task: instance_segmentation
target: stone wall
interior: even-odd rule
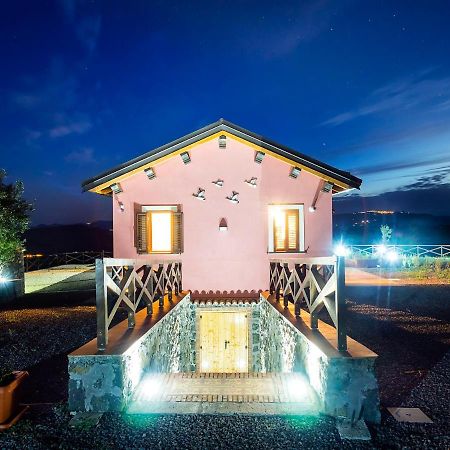
[[[380,421],[378,386],[375,374],[375,357],[364,357],[354,358],[343,355],[328,356],[296,328],[262,297],[259,305],[261,321],[261,350],[262,371],[279,372],[303,371],[317,394],[321,405],[321,411],[326,414],[351,418],[361,415],[366,421],[376,423]]]
[[[88,411],[121,411],[128,403],[145,371],[160,372],[174,372],[195,370],[195,345],[196,337],[195,314],[195,307],[190,301],[188,294],[174,309],[157,323],[143,336],[120,355],[69,355],[69,408],[73,411],[79,410]]]

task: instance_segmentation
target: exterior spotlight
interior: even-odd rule
[[[337,256],[342,256],[346,257],[350,254],[350,250],[344,245],[343,244],[339,244],[335,246],[334,250],[334,254]]]
[[[301,169],[297,167],[292,167],[289,175],[290,177],[295,179],[296,178],[300,175]]]
[[[114,194],[118,194],[122,192],[122,189],[119,183],[115,183],[110,186],[110,188]]]
[[[378,255],[383,256],[387,251],[387,247],[383,244],[380,245],[376,247],[376,252]]]
[[[309,208],[309,212],[313,213],[314,212],[316,211],[316,207],[311,205]]]
[[[226,135],[220,135],[218,139],[219,144],[219,148],[226,148]]]
[[[181,157],[184,164],[187,164],[191,162],[191,158],[190,157],[189,152],[184,152],[180,154]]]
[[[322,188],[322,192],[329,192],[331,191],[333,187],[333,183],[327,182],[325,182]]]
[[[391,263],[393,263],[397,261],[399,256],[397,252],[393,250],[389,250],[385,255],[385,258]]]
[[[261,164],[262,161],[265,155],[265,153],[261,151],[257,151],[255,154],[255,158],[254,159],[256,163]]]
[[[156,176],[154,169],[151,167],[148,168],[144,170],[144,171],[147,176],[150,180],[155,178]]]
[[[122,212],[126,211],[125,210],[125,207],[123,203],[124,202],[119,202],[119,207],[121,211]]]
[[[10,280],[2,276],[0,276],[0,283],[4,284]]]

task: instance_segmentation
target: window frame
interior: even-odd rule
[[[293,254],[305,253],[305,231],[304,208],[304,204],[269,204],[268,209],[268,253],[284,254],[288,253]],[[298,210],[298,240],[297,238],[298,246],[295,250],[289,250],[287,242],[287,250],[276,250],[275,243],[275,211],[280,209],[284,211],[291,210]],[[288,226],[286,222],[286,233],[288,229]],[[288,243],[288,234],[285,238]]]
[[[175,239],[175,226],[174,213],[179,213],[179,207],[176,205],[144,205],[141,209],[142,213],[146,214],[147,241],[147,254],[163,254],[168,255],[173,254],[177,254],[179,253],[174,251]],[[171,228],[171,247],[170,251],[154,251],[152,248],[152,230],[151,219],[152,213],[158,214],[159,213],[163,213],[166,212],[171,212],[171,220],[170,224]]]

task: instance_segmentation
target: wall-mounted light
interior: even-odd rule
[[[118,203],[119,205],[120,211],[123,212],[125,211],[125,207],[123,203],[124,202],[119,201]]]
[[[148,168],[144,170],[144,171],[147,176],[150,180],[155,178],[156,176],[154,169],[151,167]]]
[[[253,177],[248,180],[244,180],[246,184],[247,184],[252,187],[256,188],[257,186],[257,178],[255,177]]]
[[[191,162],[191,158],[190,157],[189,152],[184,152],[180,154],[181,157],[184,164],[187,164]]]
[[[223,217],[220,221],[219,226],[219,230],[222,231],[227,231],[228,228],[226,219],[224,218]]]
[[[192,195],[199,200],[205,201],[206,200],[205,195],[205,190],[199,187],[197,193],[193,193]]]
[[[115,183],[111,185],[110,188],[114,194],[118,194],[122,192],[122,189],[119,183]]]
[[[261,164],[262,161],[265,155],[265,153],[261,151],[257,151],[255,154],[255,158],[254,159],[256,163]]]
[[[212,183],[216,186],[221,188],[222,187],[223,187],[224,180],[220,179],[216,179],[218,180],[212,181]]]
[[[329,192],[331,191],[333,187],[333,183],[326,181],[325,181],[322,187],[322,192]]]
[[[300,175],[301,169],[301,168],[296,167],[292,167],[290,172],[289,176],[295,179],[296,178]]]
[[[239,201],[238,197],[239,193],[233,190],[231,196],[227,196],[226,199],[230,201],[230,202],[234,204],[238,204],[239,202]]]
[[[313,212],[311,213],[315,212],[317,208],[315,207],[317,206],[311,205],[309,208],[309,212]]]
[[[220,135],[218,139],[219,147],[220,148],[226,148],[226,135]]]

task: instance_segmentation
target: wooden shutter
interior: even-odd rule
[[[178,254],[183,253],[183,212],[173,212],[172,215],[173,224],[172,227],[172,253]]]
[[[299,244],[298,240],[299,232],[299,211],[296,209],[286,210],[287,219],[286,217],[287,229],[287,251],[295,252],[299,250]]]
[[[139,253],[147,253],[148,240],[147,227],[147,213],[136,213],[135,230],[135,239],[137,251]]]

